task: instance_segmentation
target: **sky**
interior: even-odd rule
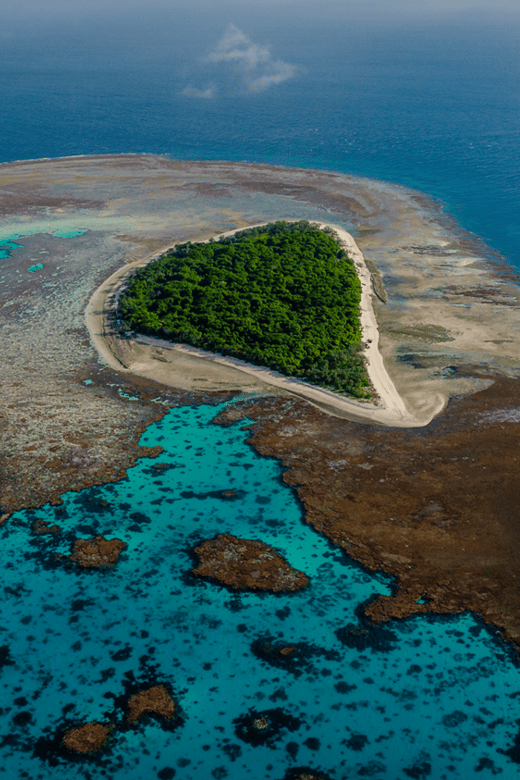
[[[318,4],[311,0],[232,0],[221,0],[217,3],[212,0],[47,0],[43,3],[39,0],[2,0],[0,15],[0,26],[21,21],[30,27],[35,21],[53,24],[93,18],[123,17],[143,20],[159,13],[164,17],[175,17],[176,12],[185,15],[188,11],[194,16],[202,9],[213,17],[217,14],[224,15],[234,14],[240,17],[262,15],[276,18],[277,13],[285,15],[289,10],[297,16],[307,17],[318,14],[345,17],[351,15],[355,18],[384,15],[388,16],[405,14],[417,17],[456,12],[462,10],[468,11],[486,9],[494,12],[507,11],[520,12],[519,0],[433,0],[351,0],[323,0]]]
[[[323,48],[329,24],[337,47],[339,35],[345,46],[356,46],[359,34],[375,38],[378,27],[386,33],[392,24],[398,37],[406,25],[422,25],[421,35],[429,25],[463,18],[469,24],[485,17],[503,24],[512,13],[520,23],[520,0],[480,0],[336,0],[255,0],[146,0],[44,0],[2,0],[0,14],[0,61],[11,61],[14,53],[23,58],[24,47],[41,58],[42,67],[49,64],[55,67],[61,59],[70,65],[76,55],[78,66],[89,57],[92,67],[101,67],[112,58],[112,64],[135,67],[138,62],[162,64],[174,57],[179,66],[180,94],[198,101],[207,101],[218,97],[260,94],[305,74],[305,57],[314,46]]]
[[[111,34],[113,40],[141,36],[141,47],[168,41],[180,50],[185,47],[199,58],[217,56],[212,48],[219,37],[233,26],[261,47],[282,39],[297,44],[300,37],[307,40],[315,22],[343,25],[346,30],[357,25],[372,26],[445,20],[462,15],[469,20],[484,16],[499,20],[512,14],[520,20],[520,0],[395,0],[308,0],[218,0],[139,0],[12,0],[3,0],[0,4],[0,41],[40,39],[50,35],[61,36],[82,33],[85,38],[93,33],[105,39]],[[265,72],[264,77],[274,79],[283,77],[283,66],[279,65],[279,71]],[[224,63],[223,53],[220,59],[212,62]]]

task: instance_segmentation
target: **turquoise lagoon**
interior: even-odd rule
[[[14,249],[22,249],[23,245],[18,242],[13,240],[11,237],[7,238],[0,238],[0,259],[5,259],[9,257],[11,253]],[[16,238],[20,238],[17,235]]]
[[[41,233],[48,234],[56,238],[72,238],[77,237],[85,233],[87,229],[67,228],[59,229],[39,222],[36,226],[29,227],[24,227],[22,232],[13,233],[7,236],[0,236],[0,260],[9,258],[14,250],[24,248],[23,244],[19,243],[21,238],[30,236]],[[33,273],[43,269],[45,265],[34,258],[30,258],[33,262],[26,270]],[[5,283],[6,275],[0,276],[0,284]],[[47,250],[40,250],[39,254],[48,254]]]
[[[165,451],[156,459],[140,459],[122,481],[63,496],[63,505],[16,513],[1,530],[4,600],[0,640],[0,673],[2,721],[1,754],[5,777],[62,780],[73,778],[143,780],[282,779],[292,767],[318,768],[327,778],[370,777],[379,780],[520,777],[520,767],[501,751],[512,747],[517,732],[519,673],[507,648],[471,615],[441,618],[422,616],[372,629],[358,617],[361,604],[379,593],[390,593],[394,583],[386,576],[366,572],[306,525],[295,491],[284,484],[279,462],[259,456],[248,444],[243,422],[227,427],[211,424],[221,407],[201,406],[171,409],[141,435],[142,446],[161,445]],[[308,573],[310,585],[294,594],[238,593],[190,577],[192,547],[222,532],[263,541],[277,548],[292,565]],[[170,687],[183,713],[172,729],[152,720],[131,731],[123,726],[124,704],[131,692],[160,682]],[[69,553],[74,540],[100,534],[124,540],[128,546],[112,569],[87,571],[74,568],[55,556]],[[109,719],[118,724],[105,750],[93,758],[65,757],[59,743],[63,730],[87,721]],[[266,744],[248,744],[244,724],[265,713],[276,726]],[[59,524],[60,535],[34,536],[29,529],[36,517]],[[297,651],[285,660],[271,648],[294,647]]]
[[[22,233],[16,233],[6,236],[0,236],[0,259],[5,259],[10,256],[12,249],[23,248],[23,245],[19,243],[19,239],[25,236],[30,236],[41,233],[47,233],[52,236],[58,238],[73,238],[84,234],[87,229],[70,229],[66,228],[62,229],[57,229],[53,228],[47,223],[37,223],[31,227],[24,227]]]

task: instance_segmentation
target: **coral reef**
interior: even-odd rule
[[[520,382],[493,372],[493,383],[469,397],[454,397],[440,417],[424,428],[402,430],[377,426],[366,426],[330,417],[298,400],[263,399],[225,410],[219,418],[224,424],[244,418],[257,420],[250,442],[261,455],[278,458],[284,468],[284,483],[295,486],[309,524],[369,570],[385,572],[396,577],[393,593],[368,601],[363,612],[371,621],[382,622],[415,614],[456,614],[470,610],[520,648],[520,623],[518,610],[519,576],[517,505],[519,478],[517,462],[518,432],[515,414],[519,406]],[[345,644],[377,646],[383,636],[372,633],[369,620],[356,636],[353,625],[339,637]]]
[[[265,745],[269,747],[274,747],[284,728],[292,732],[297,730],[302,725],[302,721],[279,708],[259,712],[251,709],[244,715],[237,718],[233,721],[235,725],[235,733],[239,739],[254,746]]]
[[[154,687],[141,691],[130,698],[128,702],[128,714],[127,719],[129,724],[135,724],[144,715],[149,715],[158,716],[165,719],[170,720],[174,718],[176,714],[176,707],[174,702],[164,685],[156,685]]]
[[[288,770],[283,779],[284,780],[329,780],[328,776],[320,771],[317,771],[308,767],[300,767]]]
[[[63,745],[69,750],[79,754],[85,754],[97,752],[104,746],[111,731],[114,728],[112,724],[105,724],[92,721],[72,729],[66,732],[63,738]]]
[[[40,518],[35,518],[32,525],[32,532],[36,535],[43,535],[50,534],[54,535],[60,533],[61,529],[59,525],[55,524],[52,524],[48,521],[43,520]]]
[[[306,642],[289,642],[284,639],[277,639],[267,634],[255,640],[251,646],[252,652],[256,658],[267,663],[271,666],[285,670],[297,677],[303,674],[315,674],[313,659],[321,657],[331,661],[340,661],[340,656],[337,651],[324,649]]]
[[[257,540],[240,539],[229,534],[222,534],[214,539],[205,541],[194,550],[200,561],[198,568],[193,569],[192,573],[199,577],[208,577],[235,589],[270,590],[275,592],[284,591],[294,591],[305,587],[308,583],[308,578],[304,573],[291,567],[275,549]]]
[[[82,568],[97,568],[108,567],[114,564],[117,560],[121,551],[127,548],[127,544],[118,539],[114,539],[108,540],[102,536],[98,536],[93,538],[84,540],[76,540],[73,549],[73,553],[69,556],[62,556]]]

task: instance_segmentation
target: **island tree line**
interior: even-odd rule
[[[368,397],[370,384],[361,352],[360,302],[361,286],[355,268],[332,229],[319,227],[306,221],[290,222],[279,221],[264,226],[246,229],[229,236],[203,243],[184,242],[134,273],[119,301],[118,316],[124,329],[188,344],[271,368],[284,374],[360,398]]]

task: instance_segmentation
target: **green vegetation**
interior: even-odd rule
[[[293,223],[279,222],[241,231],[230,237],[207,243],[183,243],[133,274],[119,304],[118,315],[127,329],[184,343],[236,357],[358,397],[366,397],[369,381],[360,349],[361,328],[359,310],[361,287],[353,264],[341,247],[333,231],[302,221]]]

